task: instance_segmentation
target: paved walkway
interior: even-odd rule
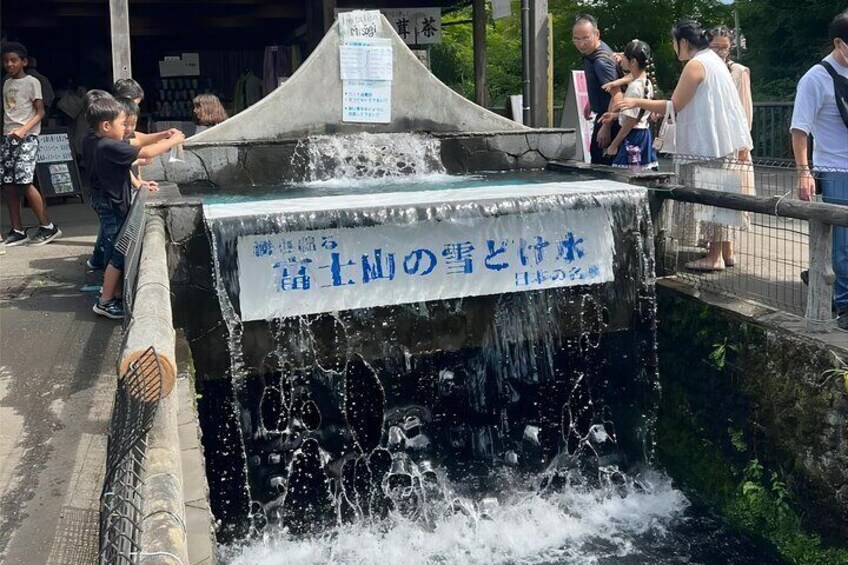
[[[121,337],[121,324],[95,316],[91,310],[93,295],[79,290],[82,285],[95,280],[95,274],[86,274],[84,262],[92,247],[97,227],[97,217],[88,205],[74,200],[50,206],[50,216],[63,230],[65,236],[43,247],[11,247],[0,257],[0,563],[11,565],[81,565],[97,562],[99,498],[104,469],[108,422],[114,395],[115,363]],[[10,228],[4,208],[0,224],[4,233]],[[25,223],[35,225],[34,216],[25,208]]]

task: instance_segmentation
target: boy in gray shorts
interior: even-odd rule
[[[3,185],[3,194],[9,213],[12,228],[4,239],[5,245],[10,247],[27,243],[31,245],[43,245],[61,236],[61,231],[47,217],[44,199],[32,183],[37,159],[38,141],[44,110],[40,81],[26,74],[27,51],[21,43],[9,42],[2,45],[2,64],[9,78],[3,83],[3,138],[0,147],[0,179]],[[24,230],[21,215],[20,194],[25,196],[40,224],[36,234],[29,238]]]

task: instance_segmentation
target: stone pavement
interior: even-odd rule
[[[105,461],[108,427],[115,386],[115,363],[121,338],[121,323],[96,316],[91,310],[94,294],[80,292],[80,286],[96,281],[96,273],[87,273],[84,263],[92,248],[97,229],[97,218],[87,203],[71,200],[49,206],[50,218],[60,226],[64,237],[42,247],[13,246],[0,256],[0,563],[11,565],[77,565],[96,563],[98,542],[98,513]],[[32,213],[24,208],[24,219],[27,225],[36,225]],[[0,224],[5,234],[10,227],[4,208]]]

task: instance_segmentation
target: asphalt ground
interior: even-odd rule
[[[108,427],[115,387],[115,364],[122,334],[121,323],[97,316],[91,311],[95,293],[79,291],[86,284],[98,283],[99,273],[86,270],[85,261],[91,252],[97,231],[97,216],[87,204],[75,199],[48,205],[49,216],[63,230],[63,237],[41,247],[15,246],[0,255],[0,563],[11,565],[77,565],[97,562],[98,516],[105,461]],[[26,225],[36,226],[35,218],[27,208],[23,210]],[[10,226],[4,206],[0,222],[4,234]]]

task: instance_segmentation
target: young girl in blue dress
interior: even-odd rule
[[[629,109],[621,112],[619,116],[620,131],[606,151],[607,155],[614,156],[613,166],[653,170],[658,168],[657,155],[653,145],[652,135],[648,125],[649,113],[638,109]],[[654,94],[653,82],[649,76],[653,68],[650,48],[646,42],[636,39],[627,44],[623,54],[621,66],[630,73],[620,81],[624,84],[628,81],[625,98],[653,98]]]

